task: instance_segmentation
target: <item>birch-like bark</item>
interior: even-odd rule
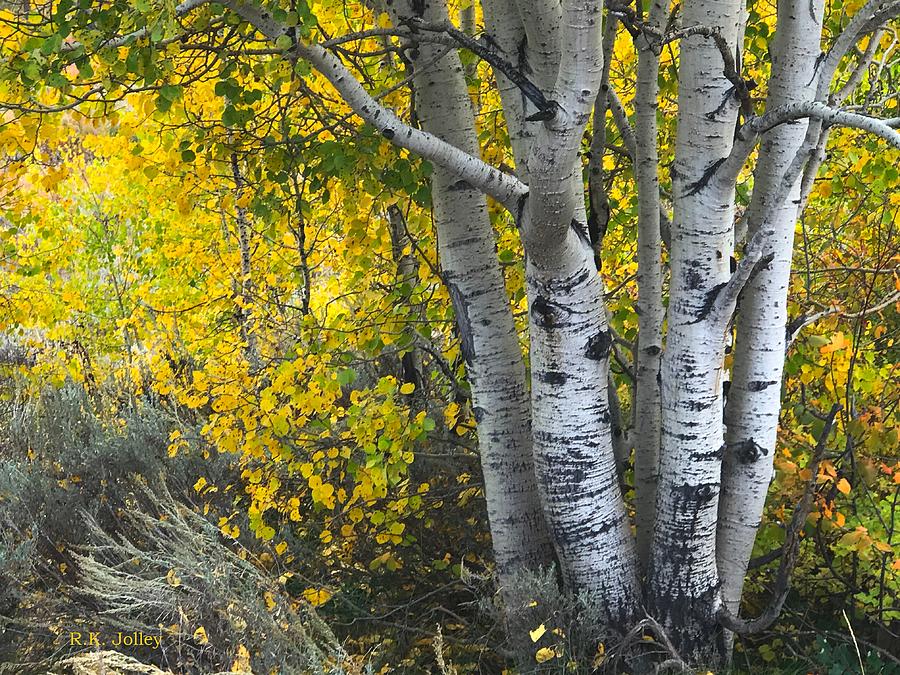
[[[532,456],[530,410],[524,363],[500,267],[495,252],[494,237],[483,192],[460,181],[458,175],[438,165],[432,173],[432,194],[435,223],[438,229],[439,257],[444,279],[451,292],[478,424],[478,435],[490,527],[501,586],[508,587],[516,571],[548,565],[552,559],[552,549],[536,486]],[[479,153],[473,113],[460,59],[454,50],[442,56],[444,48],[420,43],[412,56],[418,116],[425,131],[477,158]],[[448,20],[446,3],[437,1],[426,4],[423,19],[432,22]],[[409,0],[399,0],[389,7],[395,22],[418,16]]]
[[[726,408],[726,444],[723,468],[716,555],[722,586],[722,599],[729,611],[738,614],[744,580],[771,479],[781,401],[781,386],[784,360],[788,293],[795,226],[801,194],[799,176],[786,177],[787,171],[804,142],[809,124],[805,119],[775,127],[763,135],[755,173],[754,188],[746,219],[751,238],[764,228],[766,235],[760,242],[764,253],[772,256],[771,262],[746,285],[738,318],[732,382]],[[768,110],[816,99],[816,74],[824,9],[822,1],[790,0],[779,3],[777,30],[771,50],[773,59],[767,106]],[[793,178],[791,186],[783,183]]]
[[[727,312],[713,311],[719,293],[727,288],[733,229],[734,182],[720,180],[714,169],[731,151],[738,105],[723,71],[723,57],[712,40],[695,34],[682,40],[679,79],[679,115],[673,176],[675,214],[671,239],[671,277],[666,350],[662,359],[662,434],[655,525],[651,549],[648,602],[650,611],[665,628],[682,657],[691,663],[708,663],[721,659],[724,645],[715,619],[715,603],[718,590],[715,544],[723,435],[721,411],[722,372]],[[684,5],[683,26],[704,25],[717,31],[733,51],[742,15],[741,0],[697,0]]]
[[[606,387],[611,339],[603,305],[603,287],[591,254],[574,231],[557,250],[557,265],[528,263],[527,280],[530,302],[531,361],[535,464],[542,495],[567,586],[574,591],[587,591],[602,601],[612,625],[626,629],[636,610],[638,590],[634,545],[618,481],[613,446],[611,415]]]
[[[571,590],[591,593],[606,610],[610,626],[625,629],[635,615],[639,596],[634,546],[616,472],[607,389],[611,337],[606,321],[603,288],[586,235],[579,148],[603,75],[601,8],[588,0],[574,0],[563,4],[562,39],[567,48],[562,52],[552,98],[557,104],[555,114],[537,128],[525,165],[530,187],[519,221],[527,255],[526,276],[529,304],[535,466],[545,510],[565,580]]]
[[[433,198],[436,223],[444,223],[446,231],[440,233],[439,255],[455,308],[479,422],[479,438],[493,546],[501,584],[510,584],[514,571],[550,563],[552,551],[535,486],[524,366],[502,276],[494,251],[493,233],[486,209],[485,192],[513,212],[528,191],[522,182],[480,160],[471,105],[457,54],[421,44],[418,62],[435,66],[414,73],[423,126],[436,132],[413,128],[377,102],[353,76],[336,55],[321,46],[297,42],[293,50],[324,75],[353,110],[395,144],[434,162]],[[290,31],[257,4],[240,0],[225,0],[225,4],[272,41]],[[448,21],[446,4],[428,5],[421,10],[430,12],[428,19]],[[403,7],[394,7],[394,12],[408,12],[419,19],[417,8],[405,3]]]
[[[658,133],[657,122],[659,65],[661,46],[645,31],[637,37],[638,59],[635,101],[635,148],[634,167],[638,196],[638,268],[637,275],[638,297],[636,309],[639,334],[635,356],[634,436],[635,456],[634,472],[635,494],[635,517],[638,555],[643,569],[647,569],[655,515],[661,423],[660,373],[664,311],[662,299],[663,271],[661,257]],[[653,0],[645,25],[656,33],[662,33],[667,16],[668,2]]]

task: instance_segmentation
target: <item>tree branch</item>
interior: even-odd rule
[[[847,319],[858,319],[878,312],[896,302],[900,302],[900,291],[894,291],[876,305],[857,312],[845,313],[842,307],[832,307],[809,315],[803,314],[797,317],[788,324],[785,347],[786,352],[804,328],[822,319],[830,316],[839,315]]]
[[[818,101],[810,101],[791,104],[770,110],[761,116],[750,119],[740,129],[740,134],[761,134],[779,125],[803,118],[813,118],[828,126],[841,126],[859,129],[876,135],[887,141],[891,146],[900,149],[900,133],[883,120],[831,107]]]
[[[507,60],[503,58],[485,41],[480,41],[457,29],[451,23],[439,24],[430,24],[418,21],[410,21],[405,24],[409,27],[411,32],[407,37],[414,40],[418,30],[445,35],[450,39],[438,39],[439,43],[451,46],[464,47],[502,73],[536,106],[541,113],[545,113],[551,116],[555,114],[557,104],[553,101],[548,99],[542,91],[517,68]],[[438,36],[429,36],[424,39],[430,41],[436,40]]]
[[[364,88],[337,56],[320,45],[297,42],[292,51],[305,60],[328,79],[350,108],[394,144],[446,168],[468,184],[491,196],[514,214],[520,199],[527,194],[528,188],[515,177],[502,171],[434,136],[406,124],[391,111],[378,103]],[[229,8],[271,40],[291,34],[290,29],[276,21],[268,11],[243,0],[226,0],[222,4]]]
[[[740,293],[752,277],[773,259],[773,255],[769,254],[764,256],[762,252],[762,244],[764,236],[772,233],[767,231],[760,231],[751,240],[745,249],[745,253],[731,277],[715,295],[710,307],[710,321],[715,327],[723,328],[728,324],[735,310]]]

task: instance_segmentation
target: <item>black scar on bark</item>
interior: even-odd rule
[[[544,371],[538,373],[538,379],[542,382],[553,385],[563,385],[568,379],[568,375],[559,371]]]
[[[382,129],[382,134],[385,138],[389,140],[394,138],[395,134],[395,132],[391,129],[384,129],[383,131]]]
[[[727,158],[722,158],[717,160],[704,170],[704,172],[700,178],[696,181],[687,185],[688,189],[684,194],[686,197],[695,195],[702,191],[707,185],[718,168],[725,162]]]
[[[768,455],[768,450],[764,447],[758,444],[751,438],[735,444],[736,448],[736,457],[741,464],[752,464],[762,457]]]
[[[689,409],[693,411],[701,411],[712,407],[713,403],[712,401],[707,401],[691,400],[688,404]]]
[[[747,389],[752,392],[759,392],[764,390],[769,387],[777,384],[777,381],[764,381],[754,380],[747,383]]]
[[[645,353],[651,356],[658,356],[661,352],[661,347],[654,345],[643,349]]]
[[[530,194],[526,192],[519,197],[517,201],[516,207],[516,211],[514,220],[517,229],[521,229],[522,225],[522,221],[524,214],[525,206],[529,195]]]
[[[570,226],[575,232],[585,246],[591,247],[591,240],[588,228],[588,226],[574,219],[572,219]]]
[[[701,287],[702,282],[702,278],[700,274],[693,269],[690,269],[685,272],[684,277],[687,287],[691,290],[696,290]]]
[[[535,322],[539,326],[545,328],[551,328],[557,324],[559,318],[558,313],[559,306],[551,302],[543,296],[538,295],[532,303],[531,312]]]
[[[597,361],[601,361],[607,358],[610,352],[612,340],[610,332],[601,330],[596,334],[588,339],[585,349],[585,356],[589,359]]]
[[[468,304],[455,283],[447,281],[447,286],[456,317],[457,326],[460,337],[460,347],[463,358],[468,367],[472,365],[474,354],[474,346],[468,309]]]
[[[486,409],[476,406],[473,409],[473,415],[475,419],[476,423],[480,423],[484,418],[486,414]]]
[[[716,299],[721,291],[728,283],[724,282],[717,285],[708,291],[704,300],[704,302],[699,311],[696,319],[690,324],[695,324],[704,320],[712,310]]]
[[[692,454],[692,459],[703,460],[720,460],[723,458],[727,446],[724,443],[717,448],[706,452]]]
[[[676,490],[684,501],[686,508],[691,505],[698,506],[711,501],[716,493],[716,486],[705,484],[695,486],[685,485],[677,487]]]
[[[461,191],[472,190],[473,188],[471,184],[464,180],[458,180],[452,184],[446,189],[449,191]]]

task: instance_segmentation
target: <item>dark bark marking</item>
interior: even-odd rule
[[[486,409],[476,406],[472,408],[473,412],[473,415],[475,419],[476,423],[480,423],[484,418],[486,414]]]
[[[570,226],[575,232],[579,238],[586,246],[591,247],[592,244],[588,226],[579,222],[575,219],[572,219]]]
[[[704,172],[700,178],[696,181],[688,184],[688,189],[683,196],[692,196],[697,194],[705,188],[716,171],[726,160],[726,158],[722,158],[712,163]]]
[[[447,189],[449,191],[457,191],[474,190],[473,186],[464,180],[460,180],[451,184]]]
[[[542,382],[553,385],[563,385],[568,379],[568,375],[559,371],[542,371],[537,374],[538,379]]]
[[[763,381],[756,380],[748,382],[747,387],[748,391],[754,392],[758,392],[762,391],[771,386],[778,384],[778,381]]]
[[[525,207],[529,195],[528,191],[519,197],[517,201],[515,217],[515,222],[517,229],[521,229],[522,225],[522,221],[524,213]]]
[[[386,139],[390,140],[394,138],[395,134],[395,132],[391,129],[385,128],[387,129],[382,130],[382,134]]]
[[[721,460],[725,453],[727,447],[724,443],[717,448],[706,452],[694,453],[691,455],[694,460]]]
[[[552,302],[542,295],[538,295],[532,303],[531,312],[533,318],[536,325],[543,328],[552,328],[560,325],[561,313],[570,313],[568,309],[557,303]]]
[[[751,438],[745,440],[733,445],[736,451],[736,457],[741,464],[751,464],[768,454],[768,450],[757,443]]]
[[[708,291],[696,319],[690,324],[695,324],[704,320],[711,312],[719,293],[727,284],[726,282],[722,282]]]
[[[586,344],[585,351],[585,355],[588,359],[596,361],[601,361],[609,357],[612,341],[610,332],[601,330],[595,335],[590,337]]]
[[[703,282],[703,279],[699,272],[693,269],[688,269],[684,274],[685,282],[689,290],[696,290],[700,288]]]
[[[467,365],[471,366],[474,356],[474,345],[468,309],[468,303],[458,288],[456,284],[448,281],[447,285],[456,317],[457,326],[460,337],[460,347],[463,358]]]

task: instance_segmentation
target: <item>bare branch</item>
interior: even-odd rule
[[[731,319],[741,292],[752,277],[772,260],[772,254],[763,256],[762,243],[772,232],[760,230],[751,240],[746,248],[745,253],[731,277],[717,293],[711,305],[710,320],[715,327],[724,328]]]
[[[792,344],[804,328],[830,316],[839,315],[846,319],[859,319],[878,312],[891,305],[900,301],[900,291],[894,291],[876,305],[857,312],[845,312],[842,307],[836,306],[808,315],[800,315],[788,324],[785,349],[789,349]]]
[[[812,118],[820,121],[827,126],[841,126],[859,129],[881,137],[894,147],[900,149],[900,133],[880,119],[831,107],[818,101],[800,102],[776,108],[768,111],[763,115],[749,120],[741,127],[740,134],[761,134],[777,126],[802,118]]]

